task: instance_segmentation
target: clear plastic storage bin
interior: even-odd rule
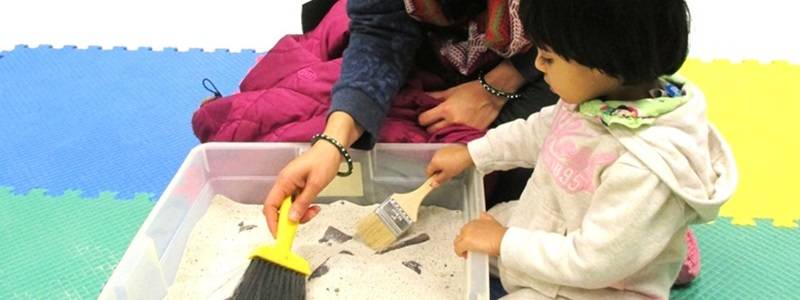
[[[286,143],[207,143],[196,147],[191,151],[134,238],[129,247],[101,292],[100,299],[162,299],[175,278],[186,244],[193,227],[207,209],[213,196],[219,193],[242,203],[258,204],[262,203],[280,170],[292,160],[308,148],[308,144]],[[324,204],[343,199],[362,205],[380,202],[393,193],[403,193],[413,190],[426,180],[425,168],[435,151],[445,145],[439,144],[378,144],[372,151],[352,151],[353,160],[360,166],[360,178],[352,176],[336,180],[349,180],[360,181],[361,190],[338,192],[325,191],[316,201]],[[480,174],[472,170],[457,177],[429,194],[424,203],[462,211],[465,220],[477,218],[480,212],[485,210],[483,186]],[[470,254],[466,263],[466,299],[489,299],[488,277],[488,260],[484,254]]]

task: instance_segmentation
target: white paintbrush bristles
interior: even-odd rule
[[[374,211],[367,216],[360,220],[357,225],[357,235],[360,240],[375,251],[380,251],[391,245],[397,238],[388,227],[377,215]]]

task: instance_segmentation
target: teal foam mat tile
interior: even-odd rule
[[[0,255],[3,259],[0,269],[0,299],[95,299],[127,248],[134,235],[155,204],[152,194],[137,193],[132,199],[117,199],[115,193],[103,192],[93,198],[82,196],[80,191],[70,190],[59,196],[48,195],[44,189],[32,190],[25,194],[17,194],[10,188],[0,186]]]
[[[744,226],[732,225],[729,219],[720,218],[715,223],[694,226],[693,229],[697,236],[701,254],[701,274],[689,287],[672,290],[671,299],[715,299],[800,299],[800,255],[797,254],[800,249],[800,228],[774,228],[769,221],[757,220],[757,226]]]

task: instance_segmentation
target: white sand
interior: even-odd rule
[[[323,206],[320,214],[310,222],[299,227],[292,250],[310,262],[312,271],[324,264],[328,271],[318,277],[312,278],[307,282],[307,299],[459,299],[464,297],[466,288],[465,267],[464,261],[453,253],[452,240],[463,223],[461,212],[435,207],[422,207],[418,221],[401,240],[409,239],[424,233],[430,235],[430,240],[381,254],[377,254],[357,240],[352,239],[342,242],[332,239],[320,242],[329,227],[333,227],[348,235],[354,235],[356,222],[374,209],[376,205],[360,206],[344,201],[339,201]],[[259,205],[243,205],[218,195],[213,200],[207,212],[195,226],[190,237],[174,282],[166,299],[225,299],[232,294],[249,262],[247,257],[251,250],[263,243],[272,243]],[[419,268],[419,274],[411,268]]]

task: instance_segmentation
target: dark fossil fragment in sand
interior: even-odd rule
[[[315,269],[312,272],[309,276],[308,280],[310,281],[311,280],[322,276],[326,274],[329,270],[329,268],[326,263],[327,263],[330,258],[329,256],[326,260]]]
[[[250,225],[244,225],[244,223],[243,221],[238,224],[239,228],[239,232],[241,232],[251,230],[257,227],[258,226],[254,224]]]
[[[421,269],[422,265],[417,262],[412,260],[413,261],[403,261],[402,264],[408,268],[414,271],[418,274],[421,274]]]
[[[352,236],[346,234],[342,232],[335,227],[329,226],[326,230],[322,238],[317,242],[322,243],[326,243],[330,241],[334,241],[338,243],[343,243],[352,239]]]
[[[428,241],[430,238],[427,233],[422,233],[414,237],[397,243],[381,251],[377,252],[377,254],[383,254],[395,250],[414,245],[422,243]]]

